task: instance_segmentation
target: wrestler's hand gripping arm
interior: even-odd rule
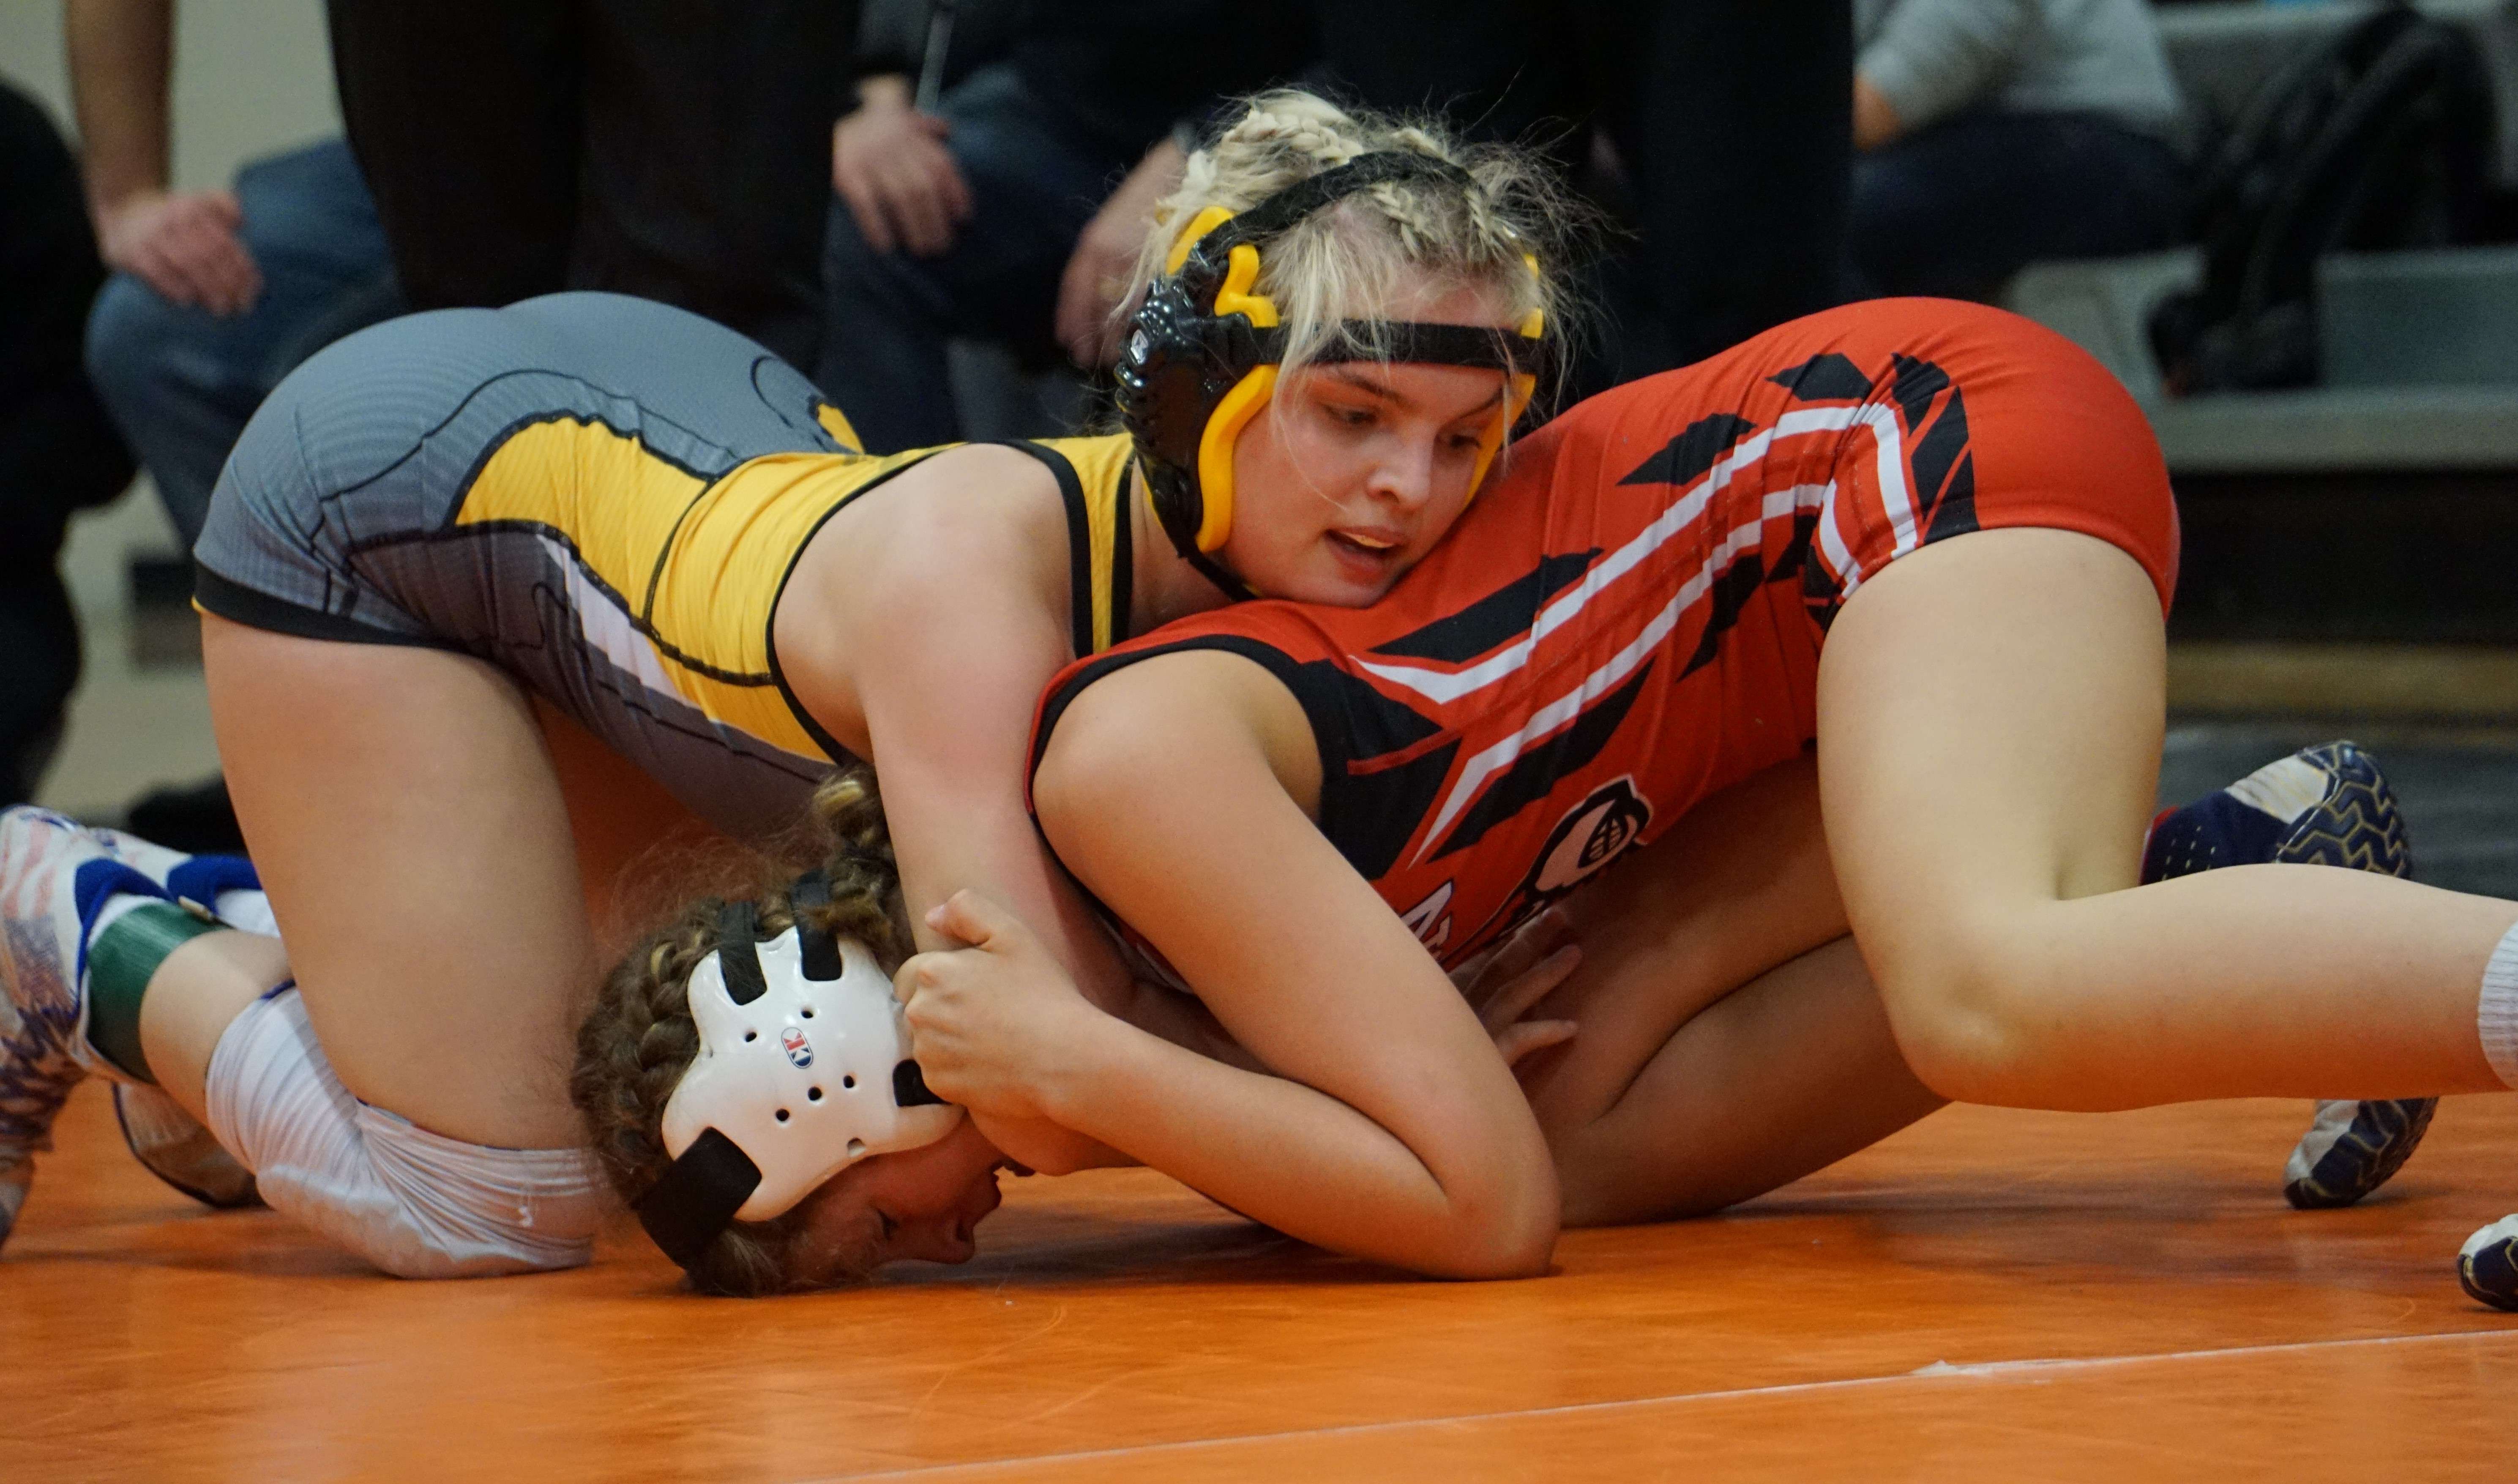
[[[1264,1223],[1326,1247],[1450,1277],[1513,1277],[1542,1270],[1552,1247],[1559,1205],[1553,1171],[1537,1124],[1486,1027],[1405,926],[1318,832],[1300,800],[1318,792],[1316,753],[1300,710],[1271,677],[1238,657],[1198,651],[1148,660],[1099,681],[1066,710],[1033,785],[1043,830],[1077,878],[1165,953],[1232,1035],[1279,1075],[1251,1071],[1199,1057],[1113,1018],[1041,1004],[1022,1031],[997,1035],[993,1062],[977,1058],[985,1037],[950,1045],[922,1031],[921,995],[960,993],[960,976],[991,972],[990,954],[922,955],[898,979],[931,1083],[939,1093],[1051,1120],[1117,1148]],[[1020,970],[1010,923],[957,901],[949,919]]]

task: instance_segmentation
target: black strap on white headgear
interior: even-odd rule
[[[760,1184],[760,1169],[732,1139],[713,1127],[706,1129],[631,1205],[642,1226],[656,1244],[684,1269],[692,1268]],[[717,953],[728,996],[737,1004],[749,1004],[766,992],[766,980],[757,951],[758,914],[751,901],[728,902],[719,910]]]
[[[632,1205],[641,1225],[659,1248],[685,1270],[694,1267],[760,1184],[760,1169],[731,1139],[713,1127],[705,1129]]]
[[[828,906],[832,899],[831,884],[825,871],[817,869],[798,879],[791,888],[790,896],[797,920],[803,973],[807,980],[818,982],[838,981],[845,972],[835,934],[825,931],[817,931],[804,921],[804,909]]]

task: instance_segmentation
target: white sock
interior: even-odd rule
[[[2514,926],[2496,948],[2485,969],[2478,1008],[2478,1027],[2482,1047],[2493,1070],[2505,1086],[2518,1090],[2518,926]]]

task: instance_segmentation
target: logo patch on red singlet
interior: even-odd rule
[[[813,1053],[805,1034],[799,1028],[791,1026],[781,1032],[781,1044],[789,1061],[798,1069],[808,1069],[813,1063]]]
[[[1635,844],[1653,815],[1650,804],[1636,793],[1630,777],[1621,777],[1599,788],[1572,809],[1556,824],[1522,889],[1532,899],[1539,902],[1564,895]]]

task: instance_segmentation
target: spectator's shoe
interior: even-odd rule
[[[2228,788],[2156,817],[2146,848],[2143,880],[2147,883],[2228,865],[2269,862],[2314,863],[2410,876],[2410,856],[2400,809],[2376,763],[2353,743],[2335,741],[2267,765]],[[2401,1168],[2428,1128],[2437,1099],[2320,1102],[2313,1124],[2286,1163],[2284,1194],[2292,1205],[2304,1209],[2351,1205],[2374,1191]]]
[[[2474,1299],[2500,1310],[2518,1311],[2518,1215],[2512,1215],[2476,1231],[2463,1245],[2458,1258],[2458,1275],[2461,1287]]]

